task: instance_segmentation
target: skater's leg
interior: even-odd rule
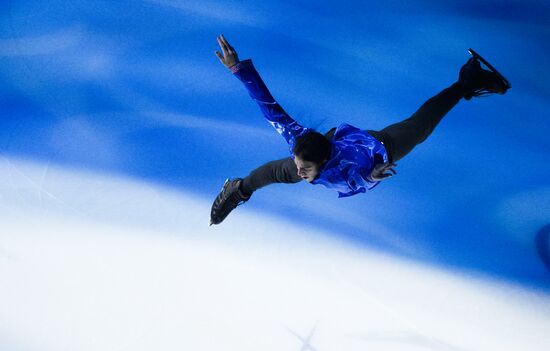
[[[244,195],[248,196],[258,189],[273,183],[297,183],[303,179],[297,174],[297,168],[292,157],[286,158],[269,162],[261,166],[254,170],[246,177],[242,181],[240,189]]]
[[[412,151],[415,146],[423,142],[430,135],[441,120],[460,100],[463,96],[463,92],[458,83],[455,83],[424,103],[412,116],[405,120],[389,126],[378,132],[371,133],[375,137],[382,140],[389,151],[391,155],[391,161],[396,162]]]

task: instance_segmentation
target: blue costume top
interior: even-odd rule
[[[316,184],[321,184],[330,189],[334,189],[339,193],[339,197],[345,197],[365,192],[375,187],[380,182],[372,182],[367,179],[376,164],[389,162],[387,152],[383,144],[368,133],[348,124],[344,123],[337,128],[331,141],[332,145],[330,158],[322,167],[318,175],[311,183]],[[229,69],[244,84],[253,100],[257,102],[266,119],[285,139],[289,145],[291,154],[297,138],[307,133],[311,129],[303,127],[287,114],[279,104],[275,101],[249,58],[240,62]]]

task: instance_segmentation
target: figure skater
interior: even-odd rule
[[[252,171],[246,178],[227,179],[212,206],[210,224],[220,224],[233,209],[249,200],[251,196],[256,190],[273,183],[296,183],[304,180],[315,185],[319,184],[337,191],[339,197],[347,197],[373,189],[383,180],[395,175],[396,163],[412,151],[415,146],[425,141],[445,115],[463,98],[469,100],[474,97],[492,94],[504,94],[511,86],[507,80],[476,52],[469,48],[471,58],[461,67],[457,81],[427,101],[409,118],[378,131],[360,129],[351,125],[344,123],[322,134],[310,128],[304,127],[287,114],[274,99],[259,75],[250,59],[240,61],[236,51],[221,34],[217,39],[222,52],[215,51],[216,56],[245,86],[250,96],[259,106],[265,118],[285,139],[289,145],[291,156],[269,162]],[[488,69],[481,68],[481,61]]]

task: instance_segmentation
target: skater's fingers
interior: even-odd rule
[[[232,46],[227,43],[225,44],[227,44],[228,52],[231,54],[236,54],[235,50]]]
[[[217,37],[217,41],[219,45],[223,52],[224,49],[224,46],[220,38],[221,37]]]
[[[221,33],[220,38],[225,45],[228,45],[227,41],[223,34],[222,35]]]
[[[227,56],[228,52],[228,49],[224,42],[222,41],[221,36],[217,38],[217,40],[219,44],[221,49],[222,49],[224,56]]]
[[[229,43],[228,44],[227,40],[223,34],[220,35],[220,36],[223,42],[226,46],[231,47]]]
[[[218,57],[221,62],[225,64],[223,55],[217,51],[215,51],[216,56]]]
[[[226,47],[229,53],[230,52],[234,52],[234,51],[233,47],[229,44],[223,34],[221,36],[222,41]]]

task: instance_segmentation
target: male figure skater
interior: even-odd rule
[[[321,184],[338,192],[340,197],[346,197],[371,190],[383,180],[395,174],[396,163],[430,135],[440,121],[462,98],[469,100],[473,97],[497,93],[504,94],[511,86],[508,81],[475,51],[468,49],[472,56],[460,70],[458,80],[427,101],[409,118],[378,131],[360,129],[345,123],[331,129],[324,134],[302,126],[288,115],[272,96],[250,60],[239,61],[237,53],[221,34],[217,39],[223,53],[214,52],[219,59],[245,86],[253,100],[257,103],[268,122],[283,136],[289,145],[292,156],[269,162],[252,171],[246,178],[226,179],[221,191],[212,205],[210,225],[221,223],[233,209],[249,200],[254,191],[273,183],[295,183],[305,180],[312,184]],[[480,61],[489,69],[481,68]]]

